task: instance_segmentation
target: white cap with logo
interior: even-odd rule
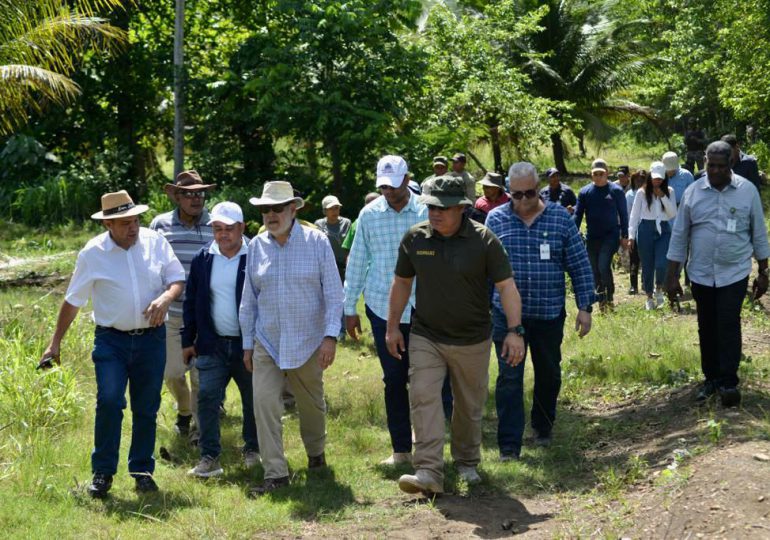
[[[666,166],[662,162],[658,161],[651,162],[650,170],[651,176],[654,180],[656,178],[660,179],[664,179],[666,176]]]
[[[398,188],[403,184],[405,176],[408,174],[408,166],[405,160],[400,156],[390,155],[386,155],[379,160],[376,173],[377,177],[376,182],[376,187],[386,186],[394,188]]]
[[[210,218],[207,224],[210,225],[214,222],[220,222],[226,225],[232,225],[236,223],[243,223],[244,221],[242,209],[239,205],[233,202],[226,201],[217,204],[212,209],[210,213]]]

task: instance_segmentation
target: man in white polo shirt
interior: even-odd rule
[[[61,341],[82,306],[91,298],[96,326],[92,356],[97,387],[96,412],[92,461],[93,480],[87,489],[91,497],[100,498],[107,496],[118,464],[123,410],[126,406],[125,391],[128,384],[132,414],[132,436],[128,459],[128,470],[135,479],[137,492],[158,491],[153,479],[156,421],[166,357],[166,330],[164,324],[169,306],[182,292],[185,278],[184,270],[169,244],[159,233],[139,226],[138,215],[148,210],[147,205],[135,205],[126,190],[102,196],[102,211],[92,215],[93,219],[101,220],[108,231],[90,240],[79,254],[74,272],[59,313],[54,333],[40,363],[40,367],[49,367],[52,360],[58,363]]]
[[[219,407],[230,379],[235,381],[241,396],[243,420],[242,428],[244,461],[248,468],[259,462],[257,434],[253,409],[252,380],[242,361],[243,351],[238,313],[243,287],[248,248],[243,235],[244,225],[242,209],[234,202],[222,202],[213,207],[208,224],[213,227],[214,241],[200,250],[192,260],[186,285],[183,313],[182,345],[184,361],[188,365],[193,359],[199,374],[198,406],[200,462],[188,474],[203,478],[221,475],[223,471],[219,458],[221,452],[219,414]]]

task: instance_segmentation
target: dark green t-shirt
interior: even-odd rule
[[[489,281],[495,284],[513,276],[508,257],[497,236],[484,226],[466,217],[456,235],[446,238],[434,233],[428,221],[418,223],[409,229],[401,241],[395,272],[398,277],[409,278],[416,276],[416,310],[412,320],[412,332],[440,343],[455,345],[470,345],[482,342],[490,337],[491,327]]]

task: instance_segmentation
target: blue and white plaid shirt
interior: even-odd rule
[[[249,242],[243,293],[239,314],[244,350],[253,349],[255,339],[261,344],[281,369],[293,369],[303,366],[319,346],[325,336],[337,337],[341,329],[342,307],[342,287],[333,252],[325,234],[318,230],[302,226],[295,219],[288,241],[282,247],[267,231],[259,234]]]
[[[493,209],[487,217],[486,226],[497,235],[507,252],[514,274],[514,278],[522,299],[522,317],[541,320],[556,319],[564,309],[566,292],[565,271],[570,275],[579,309],[585,309],[595,302],[593,274],[585,248],[574,222],[566,210],[556,203],[546,202],[544,210],[528,228],[514,212],[510,204]],[[495,290],[493,298],[493,312],[497,315],[503,314],[499,293]],[[541,257],[542,244],[548,244],[548,260]]]
[[[427,207],[418,201],[417,195],[410,193],[410,200],[400,213],[391,208],[384,197],[380,197],[363,208],[359,214],[357,227],[346,270],[344,289],[345,294],[344,311],[345,315],[355,315],[357,300],[363,291],[365,303],[379,318],[387,320],[389,295],[397,259],[400,242],[409,228],[417,223],[427,220]],[[401,318],[401,323],[408,324],[415,304],[414,287],[409,302],[410,307],[406,308]]]

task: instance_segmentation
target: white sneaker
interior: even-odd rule
[[[194,476],[202,478],[207,478],[222,475],[223,471],[218,458],[212,458],[208,456],[203,456],[197,465],[192,469],[188,471],[188,475]]]
[[[655,303],[653,299],[652,298],[648,298],[645,303],[645,310],[654,310],[655,308]]]
[[[385,459],[380,462],[381,465],[393,466],[406,463],[412,463],[412,454],[405,452],[394,452],[392,455]]]
[[[434,495],[443,493],[443,487],[431,479],[428,473],[422,470],[417,470],[414,475],[406,474],[402,475],[398,481],[399,488],[406,493],[414,494],[421,493],[429,497]]]
[[[656,307],[661,307],[664,303],[665,299],[663,293],[659,291],[655,293]]]
[[[457,470],[460,476],[464,481],[470,485],[477,484],[481,482],[481,478],[478,473],[476,467],[464,466],[457,466]]]
[[[243,453],[244,464],[247,468],[251,468],[259,464],[261,460],[260,455],[257,451],[252,450],[248,450]]]

